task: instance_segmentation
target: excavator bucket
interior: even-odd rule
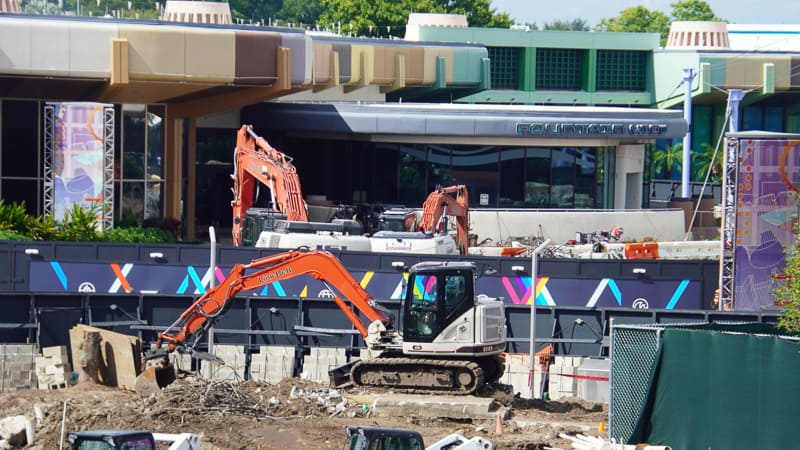
[[[176,378],[175,367],[168,363],[164,365],[154,365],[148,364],[141,374],[138,375],[135,382],[135,390],[139,395],[146,396],[159,392],[162,388],[167,386],[173,382]]]

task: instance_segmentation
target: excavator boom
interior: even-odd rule
[[[166,343],[169,351],[184,345],[189,338],[199,339],[201,332],[210,326],[214,319],[225,311],[234,297],[240,292],[259,288],[271,283],[306,274],[332,286],[355,306],[370,322],[378,321],[388,328],[392,326],[391,319],[382,312],[374,308],[374,300],[341,264],[337,258],[329,252],[320,250],[294,250],[254,260],[248,264],[236,264],[226,278],[218,285],[206,292],[181,314],[177,321],[165,332],[159,333],[155,348],[160,348],[162,343]],[[364,338],[368,336],[367,327],[358,316],[341,297],[335,295],[333,300]]]
[[[468,251],[468,233],[469,227],[468,192],[465,185],[457,185],[446,187],[438,187],[430,193],[423,205],[423,212],[417,230],[429,233],[446,232],[439,228],[444,216],[455,216],[457,231],[456,242],[462,255],[466,255]]]
[[[237,246],[241,244],[242,224],[245,212],[253,206],[256,188],[259,183],[269,187],[274,209],[286,215],[287,220],[294,221],[308,222],[307,206],[303,197],[299,177],[290,157],[274,148],[264,139],[256,134],[249,125],[243,125],[237,134],[234,172],[232,176],[234,182],[233,189],[234,198],[232,202],[233,218],[232,232],[233,236],[233,244]]]

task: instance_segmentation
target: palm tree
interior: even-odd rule
[[[682,167],[683,153],[682,143],[670,144],[664,149],[657,149],[653,152],[652,157],[653,173],[663,173],[666,179],[672,179],[672,172],[679,173]]]
[[[722,181],[722,169],[723,153],[721,149],[715,153],[715,148],[707,143],[701,144],[702,151],[693,154],[692,156],[696,179],[701,180],[705,180],[707,174],[710,170],[709,182],[718,183]]]

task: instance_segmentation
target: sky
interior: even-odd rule
[[[618,17],[620,10],[641,4],[650,10],[657,10],[669,15],[672,9],[670,5],[674,0],[567,0],[562,3],[542,0],[491,0],[491,6],[498,12],[507,12],[518,24],[535,23],[540,27],[557,19],[564,20],[583,18],[590,27],[594,27],[602,18]],[[706,0],[715,14],[733,24],[800,24],[800,0]]]

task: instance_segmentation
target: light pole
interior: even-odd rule
[[[551,240],[547,239],[533,250],[531,258],[531,301],[530,324],[530,336],[529,365],[532,372],[530,379],[531,399],[535,398],[535,367],[536,339],[535,332],[536,310],[536,300],[537,294],[536,289],[538,273],[538,256],[540,252],[550,244]]]

